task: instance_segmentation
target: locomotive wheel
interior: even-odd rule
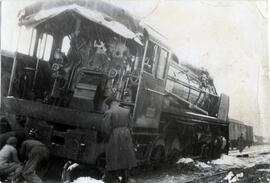
[[[160,168],[160,166],[164,163],[165,159],[165,150],[164,146],[160,145],[159,145],[155,147],[152,152],[150,157],[150,161],[154,169],[156,169]]]

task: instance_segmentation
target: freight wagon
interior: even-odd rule
[[[254,139],[253,131],[253,127],[248,125],[246,125],[242,122],[238,120],[233,119],[229,119],[229,133],[230,147],[233,149],[238,147],[238,140],[242,133],[244,140],[244,146],[246,146],[250,147],[254,143],[253,139]]]

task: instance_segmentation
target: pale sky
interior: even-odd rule
[[[161,0],[108,0],[114,3],[125,8],[143,21],[149,24],[167,37],[171,46],[181,60],[195,65],[199,67],[205,67],[213,77],[218,93],[225,93],[230,96],[230,117],[243,121],[255,127],[255,133],[260,134],[268,134],[270,127],[270,100],[269,95],[270,91],[268,73],[268,69],[267,16],[267,1],[255,1],[243,0],[239,1],[223,0]],[[17,11],[32,1],[4,1],[2,6],[3,12],[1,32],[2,38],[2,49],[10,50],[14,50],[17,31]]]

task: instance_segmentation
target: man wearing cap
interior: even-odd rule
[[[16,137],[17,139],[17,144],[21,144],[25,137],[24,130],[18,129],[20,130],[11,131],[0,134],[0,148],[1,148],[5,145],[8,138],[12,137]]]
[[[14,173],[15,173],[15,171],[21,167],[19,159],[18,159],[16,147],[17,141],[16,137],[9,137],[6,142],[6,143],[0,151],[0,175],[1,177],[10,175]]]
[[[119,102],[114,97],[110,97],[104,102],[111,107],[105,112],[103,122],[104,131],[108,136],[108,143],[106,149],[106,168],[107,174],[105,177],[105,182],[109,182],[113,181],[119,177],[117,176],[121,176],[122,178],[121,182],[128,182],[128,173],[131,168],[136,166],[136,159],[133,146],[130,130],[130,125],[131,119],[130,115],[129,110],[119,106]]]

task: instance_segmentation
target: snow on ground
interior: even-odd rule
[[[192,160],[194,159],[188,158],[180,158],[177,162],[176,164],[192,164],[197,167],[200,168],[211,168],[211,166],[203,162],[197,161]]]
[[[233,168],[231,167],[238,168],[242,168],[246,166],[246,162],[240,159],[241,158],[235,158],[237,157],[230,156],[223,154],[220,159],[215,160],[211,161],[211,164],[216,165],[218,165],[224,168]]]
[[[72,182],[75,183],[105,183],[103,181],[94,179],[90,177],[80,177],[74,181]]]
[[[212,166],[203,162],[197,161],[196,162],[195,166],[201,169],[208,169],[212,168]]]
[[[241,153],[234,151],[229,153],[229,155],[222,155],[220,159],[214,160],[210,163],[217,167],[222,169],[235,168],[249,168],[254,166],[258,164],[270,164],[270,145],[265,145],[261,146],[252,146],[251,148],[247,148]],[[244,155],[242,154],[248,154],[248,157],[235,157],[239,155]]]
[[[229,155],[236,156],[246,154],[248,153],[249,155],[252,154],[265,153],[269,153],[270,151],[270,145],[256,145],[252,146],[249,148],[247,147],[243,150],[244,151],[240,153],[239,150],[236,149],[229,151]]]
[[[224,175],[219,175],[222,176],[220,180],[227,183],[241,182],[241,183],[252,179],[248,179],[248,177],[265,175],[270,173],[270,166],[261,166],[256,171],[256,165],[265,164],[270,164],[270,145],[266,146],[257,146],[245,149],[242,154],[248,154],[248,157],[236,157],[240,152],[234,151],[229,153],[229,155],[222,155],[219,159],[208,162],[197,161],[190,158],[182,158],[178,160],[176,164],[177,167],[175,171],[169,170],[163,170],[155,173],[151,173],[139,176],[135,178],[136,183],[171,183],[186,182],[194,180],[200,180],[201,177],[214,174],[224,170],[228,172]],[[93,179],[89,177],[81,177],[72,183],[103,183],[103,181]],[[266,180],[270,183],[270,177],[265,177],[265,182]],[[254,175],[249,172],[254,169]]]
[[[189,158],[180,158],[177,162],[176,164],[184,163],[185,164],[192,163],[195,161],[193,159]]]
[[[270,174],[270,169],[259,169],[256,171],[263,172],[269,172]]]

